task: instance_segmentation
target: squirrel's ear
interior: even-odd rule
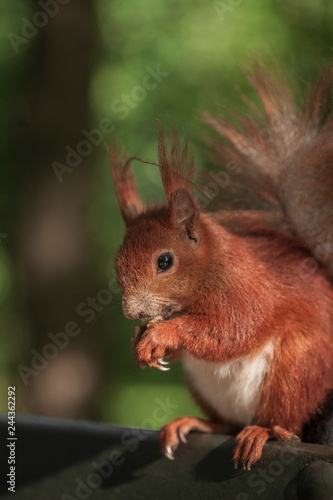
[[[110,168],[114,183],[116,195],[123,219],[126,225],[127,226],[135,220],[140,213],[144,211],[145,207],[140,198],[135,182],[134,175],[130,168],[130,159],[129,161],[125,152],[123,157],[115,145],[112,148],[107,146],[110,163]]]
[[[196,244],[200,244],[200,239],[198,229],[198,223],[197,221],[199,213],[199,208],[192,196],[186,189],[179,189],[172,193],[169,205],[172,225]]]

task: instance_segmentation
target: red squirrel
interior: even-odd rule
[[[219,163],[225,167],[232,162],[241,173],[231,177],[229,194],[221,193],[220,208],[211,213],[203,213],[193,190],[194,160],[187,143],[182,147],[174,130],[169,147],[161,128],[158,139],[158,163],[167,201],[159,205],[147,206],[141,201],[130,166],[131,161],[115,147],[108,150],[116,194],[126,229],[125,237],[116,257],[116,269],[122,293],[123,312],[127,318],[145,320],[146,326],[138,328],[131,344],[139,367],[154,367],[166,371],[168,361],[182,360],[189,391],[208,418],[183,417],[163,426],[160,432],[162,451],[171,460],[180,441],[186,442],[186,435],[191,431],[237,433],[233,459],[236,467],[240,464],[248,470],[260,457],[267,439],[284,440],[302,439],[303,428],[323,407],[333,387],[333,120],[331,92],[333,67],[328,68],[305,99],[302,109],[297,106],[293,95],[280,74],[277,79],[260,64],[256,63],[250,79],[261,100],[263,111],[255,107],[255,118],[242,117],[236,126],[224,117],[205,116],[206,122],[212,127],[217,138],[212,141]],[[244,206],[237,208],[240,196]]]

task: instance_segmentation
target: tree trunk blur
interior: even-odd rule
[[[30,176],[24,209],[22,238],[19,244],[18,262],[24,281],[21,285],[25,292],[26,315],[31,334],[33,351],[29,353],[25,366],[33,371],[23,376],[23,401],[27,410],[34,413],[71,417],[94,417],[94,400],[99,381],[97,353],[93,351],[89,341],[89,333],[79,323],[75,308],[84,298],[87,290],[95,290],[96,285],[93,268],[93,248],[86,231],[86,216],[90,201],[93,167],[93,151],[65,159],[69,151],[77,151],[77,145],[86,137],[81,133],[85,129],[89,130],[88,89],[93,62],[94,17],[93,0],[71,0],[67,2],[53,2],[60,7],[56,14],[47,18],[47,23],[41,28],[33,41],[38,47],[29,102],[26,161],[29,166]],[[69,321],[77,324],[75,338],[63,334]],[[78,164],[75,168],[69,168],[61,174],[55,172],[54,161],[66,166]],[[33,5],[32,16],[42,9],[36,1]]]

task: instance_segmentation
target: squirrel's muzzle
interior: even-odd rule
[[[167,318],[175,311],[180,310],[179,304],[168,298],[144,291],[140,292],[136,291],[135,294],[124,294],[122,300],[122,306],[125,317],[132,320],[135,319],[139,319],[144,321],[148,321],[154,318],[159,317]]]
[[[125,317],[132,320],[137,319],[144,320],[148,320],[156,315],[156,311],[152,304],[153,300],[150,300],[150,296],[145,294],[144,298],[141,293],[139,296],[132,297],[134,296],[129,297],[123,296],[122,302],[122,306],[123,312]]]

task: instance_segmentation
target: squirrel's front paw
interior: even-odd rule
[[[137,330],[135,336],[132,340],[132,348],[134,352],[135,358],[139,366],[143,367],[147,366],[156,368],[163,371],[169,370],[170,368],[166,366],[169,362],[162,360],[167,354],[167,347],[163,342],[160,336],[154,330],[156,327],[156,322],[147,325],[147,329],[143,330],[144,329]]]

